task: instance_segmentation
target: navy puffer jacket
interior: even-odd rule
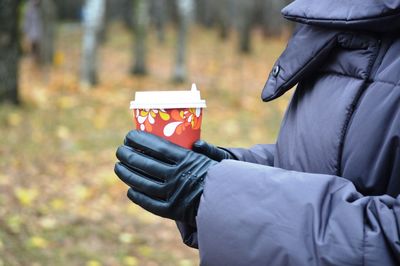
[[[269,102],[298,84],[283,121],[276,145],[257,145],[249,149],[230,149],[241,161],[225,160],[209,170],[197,218],[197,228],[179,226],[185,242],[189,245],[199,247],[202,265],[356,265],[379,266],[400,265],[400,9],[400,0],[335,0],[297,0],[283,10],[284,17],[301,23],[285,50],[274,66],[262,94],[263,101]]]

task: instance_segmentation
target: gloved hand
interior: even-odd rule
[[[238,159],[231,153],[223,148],[217,147],[202,140],[197,140],[193,145],[193,151],[203,154],[212,159],[219,162],[225,159],[229,159],[236,160]]]
[[[186,223],[195,226],[195,221],[205,178],[209,168],[217,163],[217,162],[203,155],[181,147],[154,135],[140,131],[135,130],[129,132],[125,139],[124,144],[118,148],[116,156],[121,161],[115,164],[115,172],[123,182],[129,185],[128,196],[132,201],[147,210],[157,215]]]

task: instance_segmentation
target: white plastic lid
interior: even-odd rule
[[[191,90],[185,91],[155,91],[135,92],[135,100],[130,102],[130,109],[162,109],[185,108],[206,108],[206,102],[200,98],[200,92],[195,84],[192,84]]]

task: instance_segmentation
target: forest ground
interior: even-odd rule
[[[126,186],[114,175],[115,150],[121,143],[125,135],[133,126],[129,105],[136,90],[189,89],[192,82],[196,83],[208,105],[203,121],[202,138],[217,145],[234,147],[247,147],[257,143],[271,143],[275,141],[281,119],[287,104],[289,95],[267,104],[261,101],[260,94],[274,62],[284,48],[286,38],[265,38],[257,30],[253,32],[253,53],[249,55],[238,54],[234,34],[229,40],[221,41],[215,30],[191,27],[188,52],[189,77],[186,83],[178,84],[171,82],[174,59],[174,29],[168,29],[166,42],[162,45],[157,42],[154,32],[149,35],[149,75],[145,77],[130,76],[132,41],[130,33],[119,24],[114,24],[108,29],[107,40],[99,50],[99,85],[92,89],[79,88],[78,78],[80,59],[81,30],[78,24],[64,23],[59,26],[55,66],[50,69],[38,69],[29,55],[25,55],[21,61],[20,94],[24,103],[22,107],[0,105],[0,265],[85,265],[89,266],[110,265],[178,265],[183,266],[198,265],[198,251],[183,245],[173,222],[156,217],[130,202],[126,197]]]

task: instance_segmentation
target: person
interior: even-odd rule
[[[284,117],[276,143],[272,145],[259,144],[248,149],[234,148],[220,148],[203,141],[196,142],[192,150],[186,150],[155,136],[138,131],[129,132],[123,145],[117,151],[118,162],[115,167],[116,174],[129,186],[128,197],[148,211],[177,221],[184,241],[187,245],[199,248],[201,265],[400,265],[400,1],[355,0],[351,1],[309,0],[296,0],[282,10],[283,16],[299,23],[285,50],[276,62],[263,90],[262,99],[267,102],[277,98],[296,85],[296,89]]]
[[[23,28],[26,39],[29,46],[29,51],[33,54],[34,60],[38,63],[40,60],[40,41],[43,37],[43,33],[42,29],[43,27],[43,23],[40,12],[40,0],[29,0],[27,3],[26,11],[24,14],[24,26]]]

